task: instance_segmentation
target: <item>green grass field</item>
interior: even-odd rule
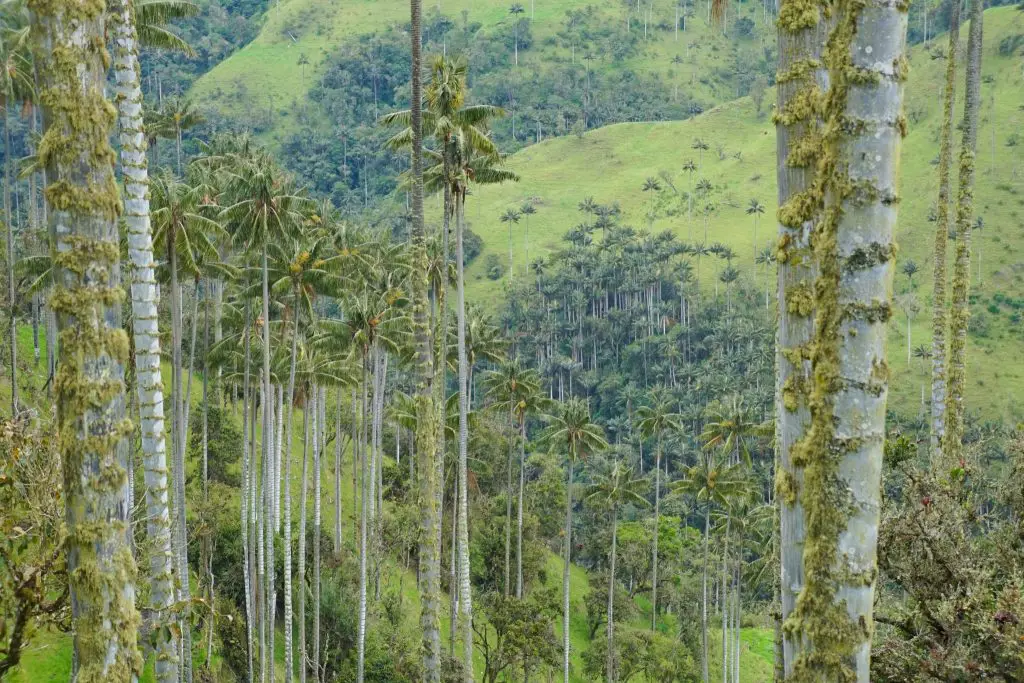
[[[699,136],[711,145],[692,181],[705,177],[715,186],[709,198],[718,207],[708,222],[708,241],[726,243],[739,255],[736,262],[748,280],[761,288],[775,277],[754,264],[754,252],[775,241],[775,129],[768,115],[757,116],[750,98],[742,98],[687,121],[616,124],[586,134],[547,140],[514,154],[508,165],[522,177],[519,183],[475,188],[465,210],[471,229],[483,238],[484,250],[467,271],[469,298],[495,307],[503,295],[506,280],[489,281],[483,266],[488,253],[508,261],[509,235],[498,216],[530,199],[538,209],[528,225],[520,221],[512,242],[514,277],[527,277],[526,262],[561,246],[560,237],[583,219],[576,205],[588,195],[601,203],[620,202],[625,224],[653,231],[672,230],[684,241],[703,241],[703,220],[698,214],[648,219],[651,196],[640,191],[645,179],[666,170],[681,190],[689,189],[691,178],[680,169],[687,159],[699,160],[690,143]],[[984,305],[975,306],[975,322],[988,321],[987,336],[970,335],[968,403],[986,417],[1020,420],[1024,415],[1020,399],[1024,373],[1017,361],[1024,351],[1024,324],[1011,322],[1012,307],[1002,306],[997,314],[985,309],[996,292],[1019,299],[1024,295],[1024,157],[1006,146],[1024,122],[1024,69],[1021,55],[1000,56],[998,45],[1008,36],[1024,33],[1024,13],[1008,6],[987,11],[975,213],[984,218],[984,229],[974,232],[973,290]],[[911,51],[912,69],[905,102],[911,128],[903,147],[900,219],[897,231],[900,265],[911,259],[920,267],[912,289],[921,309],[911,324],[911,345],[930,343],[931,272],[934,225],[927,218],[937,195],[936,166],[944,59],[935,59],[920,45]],[[893,321],[889,355],[894,370],[890,403],[906,415],[918,412],[928,367],[918,358],[907,363],[905,316],[899,311]],[[755,245],[752,219],[743,212],[751,197],[767,206]],[[724,262],[712,257],[702,259],[699,278],[710,288]],[[898,297],[911,289],[905,275],[897,274],[894,290]],[[435,219],[440,215],[434,199],[426,202]],[[727,156],[721,161],[714,148],[721,143]],[[943,43],[941,35],[930,46],[937,51]],[[730,155],[742,151],[741,160]]]
[[[194,86],[190,95],[203,106],[213,106],[231,117],[255,110],[272,112],[271,124],[263,139],[271,143],[279,142],[296,127],[296,105],[304,103],[306,92],[322,72],[325,58],[340,42],[396,24],[408,23],[409,4],[400,0],[353,0],[339,4],[323,0],[272,0],[258,37],[208,72]],[[662,75],[670,98],[676,86],[703,102],[726,102],[736,97],[735,86],[716,73],[717,69],[729,70],[731,64],[759,57],[762,39],[773,45],[775,28],[764,23],[759,3],[738,4],[740,13],[754,20],[759,35],[736,43],[708,25],[703,4],[695,4],[695,14],[677,36],[671,30],[676,11],[671,0],[643,2],[643,11],[652,10],[648,38],[637,55],[617,63],[598,55],[590,65],[595,70],[635,70]],[[521,51],[519,68],[529,72],[574,59],[571,47],[553,39],[562,28],[567,11],[595,4],[578,0],[535,0],[523,4],[528,18],[533,11],[531,26],[534,41],[530,49]],[[443,0],[425,3],[424,15],[439,11],[461,25],[463,11],[471,22],[480,21],[483,33],[510,20],[509,3],[502,0]],[[642,14],[631,5],[597,5],[600,12],[610,21],[626,23],[627,7],[631,17],[631,30],[643,36]],[[310,61],[304,72],[297,62],[302,54]]]

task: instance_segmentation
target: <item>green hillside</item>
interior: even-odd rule
[[[519,52],[519,68],[526,73],[555,65],[588,61],[588,68],[600,71],[636,70],[665,77],[666,99],[682,92],[699,101],[718,103],[736,98],[739,77],[774,44],[775,32],[772,16],[766,18],[761,4],[737,4],[741,16],[751,20],[750,31],[742,41],[731,40],[708,24],[704,4],[689,3],[678,35],[673,30],[677,5],[670,0],[653,0],[639,4],[597,4],[574,0],[534,0],[522,3],[524,18],[529,18],[533,46]],[[408,3],[397,0],[356,0],[336,4],[325,0],[275,0],[266,14],[264,24],[257,38],[204,75],[193,87],[193,98],[231,117],[242,116],[254,109],[272,110],[268,139],[280,142],[298,123],[297,107],[323,71],[325,59],[341,42],[408,21]],[[573,39],[565,29],[566,12],[592,8],[604,22],[625,28],[628,15],[631,32],[643,37],[638,53],[617,61],[597,45],[585,55],[586,36],[578,37],[579,47],[574,50]],[[503,0],[442,0],[424,7],[426,17],[442,14],[455,24],[480,22],[483,35],[511,22],[510,3]],[[299,64],[300,54],[310,61],[305,68]],[[738,17],[728,16],[730,26]]]
[[[505,282],[487,280],[484,265],[489,252],[508,260],[508,228],[498,217],[530,199],[538,210],[530,219],[528,241],[525,222],[518,223],[512,247],[515,277],[524,277],[526,261],[558,248],[561,236],[582,220],[576,205],[588,195],[603,203],[618,202],[623,209],[623,223],[655,231],[671,229],[684,241],[703,241],[704,224],[698,209],[710,201],[717,207],[708,219],[708,243],[721,242],[733,248],[747,277],[766,284],[766,273],[753,263],[753,254],[774,239],[776,133],[767,110],[759,117],[750,98],[742,98],[687,121],[611,125],[584,135],[548,140],[518,152],[509,163],[521,176],[519,184],[476,188],[465,209],[472,230],[482,237],[485,249],[468,270],[470,297],[496,306],[502,294]],[[971,382],[967,402],[986,416],[1021,420],[1020,387],[1024,387],[1024,372],[1017,361],[1024,350],[1024,324],[1020,321],[1024,284],[1024,162],[1020,155],[1007,154],[1007,146],[1016,144],[1024,117],[1024,55],[1019,47],[1012,55],[999,48],[1024,32],[1024,14],[1012,7],[986,11],[984,68],[976,205],[985,225],[974,234],[973,291],[976,295],[970,341]],[[903,147],[902,200],[897,238],[900,246],[899,268],[912,259],[919,268],[912,289],[922,309],[911,322],[911,346],[930,341],[931,254],[934,224],[927,220],[938,192],[935,168],[941,112],[939,97],[944,62],[920,45],[911,51],[912,76],[909,80],[906,107],[910,128]],[[920,407],[922,384],[927,381],[925,360],[906,361],[906,319],[901,311],[894,317],[889,352],[895,372],[891,390],[894,406],[912,416]],[[692,221],[669,201],[672,191],[664,180],[658,199],[641,190],[645,180],[664,171],[681,193],[690,189],[691,177],[681,169],[687,159],[700,160],[691,143],[698,137],[710,144],[691,182],[706,178],[714,185],[707,199],[695,201]],[[755,245],[752,219],[744,211],[751,197],[767,205]],[[700,278],[710,286],[722,262],[705,256]],[[907,277],[899,273],[895,288],[897,296],[912,290]],[[929,45],[936,55],[941,51],[942,36]],[[715,149],[721,144],[724,158]]]

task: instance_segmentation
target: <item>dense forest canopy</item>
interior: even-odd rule
[[[992,2],[630,0],[601,6],[564,0],[382,3],[11,0],[0,5],[4,116],[3,259],[0,443],[0,680],[94,682],[521,681],[959,681],[1024,679],[1024,417],[1016,359],[1024,349],[1020,249],[1023,168],[1016,152],[1024,92],[1024,6]]]

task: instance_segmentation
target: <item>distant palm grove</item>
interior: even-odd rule
[[[1018,266],[982,269],[981,228],[1008,255],[1023,229],[1018,133],[995,126],[996,105],[1024,109],[1024,5],[989,10],[983,0],[628,1],[602,7],[560,0],[400,5],[353,0],[355,9],[277,0],[0,0],[3,105],[3,339],[0,396],[0,680],[89,683],[582,682],[818,683],[1024,681],[1024,397],[1012,371],[983,357],[1021,339]],[[727,131],[675,139],[673,170],[644,165],[642,187],[615,181],[627,162],[589,132],[615,123],[696,120],[734,101],[765,136],[774,129],[774,168],[741,163],[758,142]],[[939,123],[926,129],[929,222],[906,226],[902,143],[926,113],[903,95],[923,60],[941,63],[942,91],[928,93]],[[270,64],[294,44],[287,64],[300,78],[253,94],[242,78],[209,86],[218,68],[260,50]],[[609,177],[597,190],[532,154],[560,137]],[[930,254],[925,265],[900,255],[896,230]],[[766,175],[774,180],[775,196],[739,194]],[[497,193],[530,186],[486,219]],[[1010,411],[995,412],[979,393],[1009,395]],[[349,12],[360,28],[341,34],[331,12]],[[744,178],[723,179],[713,165],[730,162]]]

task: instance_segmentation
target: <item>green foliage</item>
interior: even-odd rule
[[[240,486],[240,464],[242,452],[242,436],[236,420],[214,402],[207,407],[208,435],[208,474],[210,481],[236,488]],[[191,461],[201,463],[203,458],[202,445],[202,428],[191,430],[189,446],[189,457]],[[199,428],[202,415],[193,415],[194,425]]]

